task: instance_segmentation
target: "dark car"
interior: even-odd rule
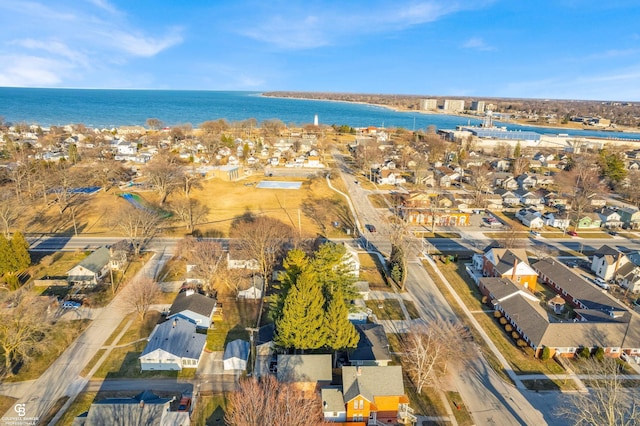
[[[366,227],[369,232],[374,233],[376,232],[376,230],[375,226],[371,224],[367,224]]]
[[[567,234],[571,236],[578,236],[578,233],[575,231],[568,231]]]
[[[177,411],[185,412],[189,412],[191,407],[191,398],[189,397],[182,397],[179,403],[179,405]]]

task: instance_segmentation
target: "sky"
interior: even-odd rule
[[[640,2],[636,0],[412,0],[310,0],[292,1],[235,0],[0,0],[0,86],[27,87],[104,88],[272,91],[276,90],[479,97],[498,97],[640,101]]]

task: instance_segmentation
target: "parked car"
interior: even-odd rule
[[[575,231],[568,231],[567,234],[571,236],[578,236],[578,233]]]
[[[177,411],[182,412],[189,412],[191,408],[191,403],[192,401],[190,397],[182,397],[179,403]]]
[[[601,278],[598,277],[594,279],[594,283],[600,287],[606,290],[609,290],[610,286],[606,281]]]
[[[541,235],[539,232],[532,230],[531,229],[530,233],[532,237],[537,237]]]
[[[77,309],[81,307],[81,303],[73,301],[66,301],[62,304],[62,308],[65,309]]]
[[[371,224],[367,224],[366,227],[369,232],[374,233],[376,232],[376,230],[375,226]]]

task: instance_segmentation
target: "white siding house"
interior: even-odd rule
[[[145,348],[139,358],[142,371],[159,370],[181,370],[185,368],[197,368],[206,340],[206,334],[196,332],[196,323],[183,318],[175,318],[156,326],[151,335]]]

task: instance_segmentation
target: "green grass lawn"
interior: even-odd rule
[[[453,239],[460,238],[460,234],[451,232],[440,232],[436,231],[434,234],[434,232],[422,231],[417,231],[413,234],[418,238],[442,238]]]
[[[382,300],[369,300],[365,301],[366,306],[371,309],[373,314],[380,320],[405,320],[399,301],[394,299],[386,299]]]
[[[245,329],[248,327],[255,327],[260,304],[249,301],[237,301],[234,299],[226,299],[222,305],[222,316],[215,315],[213,329],[208,331],[206,347],[207,351],[223,351],[226,343],[238,339],[249,340],[249,332]]]
[[[370,290],[377,291],[375,290],[388,291],[389,287],[386,282],[382,274],[383,268],[377,255],[366,253],[359,253],[360,269],[358,280],[370,282],[369,283]]]
[[[6,413],[18,400],[15,398],[7,396],[1,395],[0,396],[0,413]]]
[[[381,194],[369,194],[368,197],[370,201],[375,208],[387,208],[390,206],[389,205],[385,196]]]
[[[405,300],[403,302],[409,314],[411,320],[412,319],[416,319],[420,318],[420,314],[419,314],[418,310],[413,301],[409,301]]]
[[[459,426],[470,426],[474,424],[473,420],[459,393],[457,392],[449,391],[445,393],[457,422]]]
[[[93,368],[99,361],[104,354],[105,354],[107,350],[103,348],[98,350],[89,363],[85,366],[80,374],[80,376],[85,377],[88,375]]]
[[[91,405],[96,398],[97,392],[83,392],[78,395],[65,412],[57,424],[60,425],[72,425],[74,418],[83,413],[88,411]]]
[[[578,233],[578,237],[585,239],[611,239],[614,237],[609,234],[610,233],[594,230],[596,231],[591,231],[579,230]]]
[[[216,426],[224,424],[224,417],[228,402],[225,394],[219,393],[205,393],[200,393],[194,410],[192,414],[191,423],[194,426]]]
[[[145,317],[145,319],[141,321],[136,313],[130,313],[124,320],[132,320],[132,324],[129,328],[116,344],[119,345],[128,344],[138,340],[149,337],[161,317],[161,313],[157,311],[149,311]]]

